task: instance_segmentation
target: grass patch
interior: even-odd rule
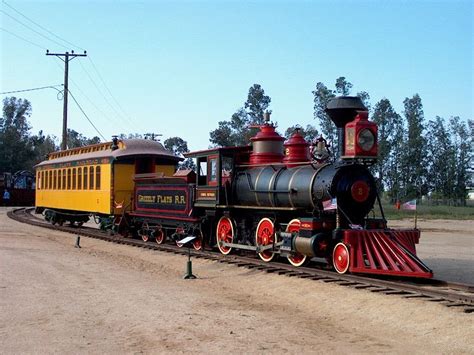
[[[441,219],[464,220],[474,220],[474,207],[470,206],[466,207],[442,206],[423,205],[417,205],[417,218],[422,219]],[[415,211],[403,210],[397,210],[394,205],[388,204],[382,204],[386,219],[393,220],[409,218],[414,218]],[[375,214],[376,216],[380,216],[378,205],[376,203]]]

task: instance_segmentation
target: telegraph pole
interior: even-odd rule
[[[53,55],[59,58],[64,61],[65,65],[64,82],[64,90],[63,113],[63,122],[62,137],[61,150],[67,150],[67,119],[68,97],[68,81],[69,61],[77,57],[86,57],[87,53],[85,50],[83,54],[76,54],[72,49],[71,53],[67,52],[63,53],[51,53],[47,50],[45,55]]]

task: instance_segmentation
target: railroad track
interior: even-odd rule
[[[297,268],[287,264],[276,262],[266,263],[256,258],[237,255],[223,255],[219,253],[205,250],[201,251],[190,250],[190,254],[195,258],[201,258],[234,265],[245,268],[257,270],[264,272],[313,280],[321,282],[330,283],[357,289],[363,289],[371,292],[397,296],[404,298],[417,298],[442,304],[448,307],[456,308],[466,313],[474,313],[474,285],[455,283],[434,279],[411,280],[391,279],[385,279],[355,275],[341,275],[334,272],[318,268],[301,267]],[[8,212],[9,217],[20,222],[51,229],[111,242],[145,248],[170,253],[187,255],[189,251],[171,244],[158,244],[151,242],[146,243],[140,240],[110,235],[100,230],[88,227],[53,226],[43,219],[32,214],[33,208],[14,209]]]

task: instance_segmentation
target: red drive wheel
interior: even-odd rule
[[[155,240],[157,244],[162,244],[164,243],[166,239],[166,235],[164,230],[160,227],[155,232]]]
[[[350,256],[348,248],[344,243],[341,242],[335,245],[333,252],[333,266],[337,273],[342,274],[346,273],[349,267],[350,263]]]
[[[202,232],[200,229],[197,235],[196,234],[196,238],[193,242],[193,248],[198,251],[202,249],[203,243],[203,237]]]
[[[276,241],[276,239],[274,227],[274,223],[268,218],[262,218],[259,223],[256,230],[256,246],[265,246],[274,244]],[[275,254],[272,249],[268,249],[259,253],[258,253],[261,259],[266,262],[270,262],[273,258]]]
[[[293,266],[298,267],[304,265],[308,256],[304,255],[296,252],[295,253],[289,254],[287,257],[288,260]],[[295,232],[299,232],[301,223],[299,219],[294,219],[289,222],[287,226],[286,231],[291,233]]]
[[[221,253],[225,255],[229,254],[233,248],[227,246],[221,245],[221,241],[222,242],[232,243],[234,238],[234,229],[232,221],[229,217],[222,216],[218,222],[216,232],[216,239],[217,245]]]

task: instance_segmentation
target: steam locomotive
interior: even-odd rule
[[[216,148],[188,153],[184,157],[196,159],[196,170],[173,170],[178,159],[156,142],[115,141],[75,151],[58,152],[37,168],[37,207],[37,211],[46,211],[46,216],[53,222],[81,223],[87,219],[86,214],[94,214],[104,229],[111,229],[124,235],[137,234],[145,241],[153,240],[160,244],[168,240],[178,241],[187,236],[194,236],[193,247],[197,250],[207,247],[216,248],[224,255],[234,251],[256,253],[266,263],[278,256],[285,258],[296,267],[304,265],[314,258],[324,260],[339,273],[356,273],[431,278],[433,273],[416,255],[415,245],[419,242],[420,230],[396,230],[387,228],[374,177],[367,168],[377,159],[377,125],[368,120],[368,112],[359,98],[344,96],[330,100],[326,111],[338,129],[337,159],[329,160],[328,144],[321,138],[311,146],[296,130],[287,141],[277,133],[268,113],[250,145]],[[376,206],[380,209],[381,218],[369,217]]]
[[[277,133],[267,114],[266,121],[248,146],[218,148],[188,153],[186,158],[196,158],[197,172],[183,171],[172,177],[157,177],[153,175],[135,176],[134,208],[126,214],[131,224],[145,241],[154,238],[159,244],[168,239],[178,240],[187,235],[195,236],[194,248],[199,249],[204,245],[216,246],[222,254],[228,254],[233,250],[256,252],[263,261],[268,262],[278,255],[286,258],[294,266],[302,266],[314,257],[323,258],[339,273],[345,272],[431,278],[433,273],[415,254],[420,234],[418,230],[398,230],[388,229],[377,193],[375,180],[367,167],[375,161],[377,156],[377,126],[368,120],[368,112],[358,97],[338,97],[329,102],[326,111],[338,129],[338,157],[333,163],[328,160],[327,147],[321,138],[310,154],[310,144],[296,131],[287,141]],[[382,218],[368,218],[377,200]]]

